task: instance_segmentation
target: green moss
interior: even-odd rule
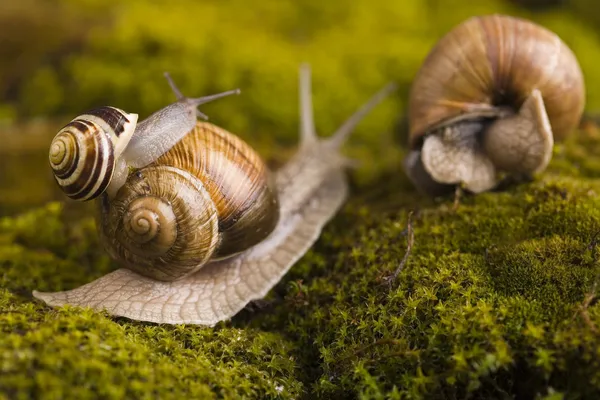
[[[447,205],[423,208],[415,225],[416,243],[408,265],[391,291],[381,285],[383,276],[391,273],[404,254],[404,214],[381,216],[374,210],[354,216],[361,223],[350,231],[341,221],[334,225],[331,236],[348,235],[348,242],[332,248],[321,248],[324,253],[338,255],[323,278],[312,279],[306,290],[314,305],[310,313],[292,314],[298,332],[310,331],[322,360],[312,388],[318,393],[334,398],[357,392],[370,395],[463,397],[468,391],[477,397],[496,398],[512,394],[532,396],[545,394],[550,387],[573,394],[597,393],[600,364],[595,358],[600,348],[598,338],[577,314],[577,308],[591,288],[598,273],[597,261],[591,259],[588,247],[598,228],[597,199],[570,187],[572,196],[560,195],[561,178],[553,177],[503,194],[488,194],[466,201],[455,214]],[[338,220],[353,219],[352,211],[347,210]],[[598,323],[598,311],[590,310],[591,318]],[[528,331],[542,329],[539,337]]]
[[[248,308],[230,321],[211,329],[189,326],[160,326],[119,319],[77,308],[49,309],[31,298],[31,289],[58,290],[83,284],[115,268],[98,247],[91,217],[70,218],[68,209],[57,203],[0,221],[0,326],[2,330],[0,387],[3,394],[43,397],[149,397],[174,398],[186,395],[233,398],[364,397],[385,398],[501,398],[512,396],[531,398],[589,398],[600,394],[600,307],[593,301],[583,314],[580,308],[600,276],[596,237],[600,229],[600,183],[592,177],[600,170],[593,162],[576,177],[569,176],[573,164],[583,161],[585,148],[592,152],[600,140],[582,133],[559,147],[549,170],[535,181],[510,187],[505,191],[465,197],[454,211],[451,198],[423,201],[399,173],[391,181],[384,171],[376,183],[361,182],[359,170],[353,174],[353,196],[324,232],[320,240],[261,303]],[[384,279],[394,271],[405,253],[407,212],[414,209],[415,244],[407,265],[390,287]],[[392,174],[393,162],[386,169]]]
[[[0,387],[9,398],[156,398],[214,398],[296,396],[302,386],[294,377],[294,363],[290,353],[290,344],[277,335],[250,329],[231,329],[225,332],[203,330],[192,327],[156,327],[125,323],[115,323],[104,317],[88,312],[75,311],[68,308],[47,314],[31,304],[14,304],[16,298],[3,289],[0,293],[0,303],[3,307],[0,329],[4,337],[0,343],[2,350],[0,357]]]
[[[432,1],[414,2],[261,2],[251,8],[241,1],[152,3],[133,1],[116,8],[112,2],[61,0],[59,16],[70,23],[59,24],[46,59],[39,48],[29,47],[23,56],[39,67],[36,74],[15,68],[0,71],[11,83],[11,106],[23,115],[68,113],[69,117],[94,104],[112,104],[146,115],[170,100],[161,72],[169,69],[187,94],[203,94],[240,86],[244,95],[204,107],[211,120],[239,133],[275,166],[292,154],[297,138],[297,65],[307,59],[313,66],[316,118],[321,134],[330,132],[372,93],[391,78],[401,83],[398,96],[384,103],[361,124],[346,152],[363,164],[351,173],[352,196],[313,247],[264,300],[214,328],[144,324],[76,308],[50,309],[32,298],[31,290],[66,290],[88,282],[116,268],[98,246],[90,208],[50,201],[63,197],[48,193],[54,182],[46,167],[47,144],[22,156],[0,157],[0,198],[0,212],[14,214],[0,220],[0,397],[13,398],[461,398],[598,398],[600,391],[600,305],[594,301],[581,308],[599,280],[600,202],[600,134],[592,124],[557,146],[550,168],[532,182],[509,186],[503,191],[463,197],[456,211],[451,198],[427,199],[417,194],[401,169],[403,131],[390,133],[404,106],[409,81],[434,40],[468,15],[492,11],[528,15],[501,2]],[[596,37],[572,15],[559,8],[531,17],[557,29],[577,51],[589,82],[597,82]],[[14,20],[15,13],[25,15],[13,29],[35,26],[40,37],[51,30],[39,14],[55,12],[53,7],[33,10],[30,0],[0,16],[1,21]],[[406,227],[408,211],[414,211],[415,244],[406,266],[390,287],[385,279],[396,270],[406,251]],[[596,108],[600,98],[593,84],[588,84],[588,109]],[[19,216],[4,206],[7,199],[30,209]],[[33,136],[32,141],[48,143],[60,122],[45,128],[44,141]],[[36,173],[7,174],[18,163]],[[68,57],[57,57],[66,50],[59,43],[68,43]],[[46,206],[32,209],[35,200]],[[0,150],[11,149],[8,139]]]
[[[67,307],[51,311],[31,300],[31,287],[57,288],[71,286],[108,272],[108,259],[99,252],[90,218],[73,225],[66,225],[61,221],[63,213],[60,205],[54,203],[15,219],[0,219],[0,333],[0,392],[11,398],[156,398],[179,398],[189,396],[196,398],[227,398],[294,397],[302,390],[302,384],[297,380],[292,343],[278,334],[250,328],[218,330],[181,326],[154,326],[128,321],[114,321],[104,315]]]
[[[13,104],[22,117],[62,115],[69,119],[91,107],[108,104],[139,113],[142,118],[174,99],[161,73],[169,70],[186,94],[199,95],[240,87],[243,95],[204,106],[205,112],[216,122],[237,133],[258,137],[265,134],[291,138],[297,127],[297,67],[300,62],[308,60],[314,67],[315,104],[318,127],[327,134],[371,93],[390,80],[396,81],[405,92],[428,51],[438,38],[464,19],[476,14],[499,12],[528,17],[556,31],[576,52],[588,82],[599,82],[597,50],[600,46],[594,26],[580,22],[580,7],[559,7],[542,12],[532,13],[501,0],[476,3],[467,0],[439,1],[414,0],[409,2],[356,0],[349,3],[340,1],[263,1],[250,7],[242,0],[197,2],[192,0],[146,2],[135,0],[123,4],[115,0],[105,2],[58,0],[51,3],[41,0],[25,0],[0,11],[0,25],[7,27],[0,38],[5,64],[0,70],[0,82],[6,82],[0,92],[6,103]],[[399,96],[381,107],[359,128],[358,135],[371,144],[377,143],[377,136],[372,134],[388,127],[405,104],[405,96]],[[589,106],[596,110],[600,104],[600,95],[593,84],[588,87]]]

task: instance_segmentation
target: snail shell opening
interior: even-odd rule
[[[521,18],[495,14],[469,18],[443,36],[427,56],[412,85],[409,97],[410,144],[417,146],[423,136],[448,121],[485,116],[503,115],[508,109],[516,113],[535,88],[541,92],[555,139],[562,139],[576,127],[583,112],[585,100],[585,89],[582,71],[574,53],[555,33],[537,24]]]
[[[140,170],[129,177],[127,183],[120,189],[115,198],[109,201],[105,195],[99,203],[100,210],[98,223],[101,239],[108,253],[122,265],[145,276],[164,281],[173,281],[191,274],[208,262],[219,244],[218,219],[217,211],[209,194],[199,179],[186,171],[168,166],[152,166]]]

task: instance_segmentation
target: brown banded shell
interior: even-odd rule
[[[66,195],[72,199],[86,201],[96,197],[107,188],[112,177],[115,162],[113,148],[108,135],[97,125],[91,122],[83,120],[74,120],[61,130],[53,140],[50,149],[49,160],[57,182]]]
[[[177,280],[195,272],[209,261],[232,256],[257,244],[271,234],[279,219],[279,203],[270,173],[257,153],[241,139],[209,123],[198,122],[193,130],[172,148],[147,167],[131,174],[112,200],[105,195],[100,203],[99,225],[102,239],[108,252],[124,266],[146,276],[165,281]]]
[[[389,83],[366,102],[331,135],[325,138],[317,136],[313,118],[310,83],[311,72],[307,64],[300,69],[300,106],[301,116],[299,149],[291,159],[271,174],[255,152],[244,142],[214,125],[195,122],[188,127],[177,107],[166,107],[149,117],[144,129],[136,130],[136,138],[151,136],[155,139],[130,143],[123,157],[128,167],[139,168],[128,173],[123,185],[112,185],[96,204],[100,205],[99,223],[100,235],[112,258],[123,267],[75,289],[56,292],[32,291],[35,297],[54,307],[66,305],[88,307],[129,319],[166,324],[190,324],[210,326],[233,317],[251,301],[263,298],[310,248],[318,239],[324,227],[339,211],[348,195],[349,189],[345,169],[355,163],[342,154],[342,147],[358,123],[396,87]],[[241,254],[204,265],[204,260],[222,258],[241,252]],[[153,152],[148,163],[138,160],[147,151]],[[176,281],[175,274],[185,275]],[[165,267],[176,271],[170,274]]]
[[[90,111],[76,118],[63,127],[52,140],[49,152],[49,162],[59,186],[67,196],[74,200],[86,201],[96,198],[106,190],[110,183],[114,173],[116,160],[124,149],[134,131],[137,120],[137,114],[129,114],[119,109],[112,107],[102,107]]]
[[[431,51],[419,71],[412,86],[409,101],[410,146],[418,145],[422,137],[446,122],[477,113],[495,113],[498,107],[506,107],[516,112],[534,89],[540,89],[555,139],[561,140],[576,127],[582,114],[585,100],[585,90],[582,72],[575,56],[566,44],[554,33],[532,22],[515,17],[500,15],[488,15],[470,18],[456,27],[442,38]]]

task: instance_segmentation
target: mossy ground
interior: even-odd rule
[[[556,147],[550,168],[535,180],[477,196],[465,196],[455,210],[452,198],[426,199],[417,193],[402,172],[403,138],[391,132],[402,112],[411,78],[434,40],[467,16],[495,11],[528,16],[559,32],[579,56],[588,84],[588,110],[598,109],[598,37],[590,27],[563,8],[532,15],[505,2],[438,1],[262,2],[251,8],[244,2],[129,2],[116,8],[112,2],[57,0],[53,2],[22,0],[0,10],[2,25],[0,54],[9,61],[13,50],[22,52],[19,61],[0,66],[3,97],[0,120],[58,115],[59,122],[48,124],[49,135],[34,137],[28,155],[8,158],[10,137],[25,136],[17,129],[4,135],[0,149],[0,261],[0,398],[447,398],[600,398],[600,303],[590,300],[600,282],[600,133],[590,124]],[[214,328],[152,325],[76,308],[50,309],[31,297],[31,290],[62,290],[84,284],[115,268],[98,246],[89,207],[50,201],[59,198],[45,164],[48,139],[57,127],[91,105],[110,104],[146,115],[170,101],[161,73],[169,69],[187,94],[204,94],[242,86],[240,98],[206,105],[211,120],[242,136],[276,167],[293,153],[297,137],[297,65],[308,60],[313,67],[316,118],[320,133],[328,135],[363,101],[391,78],[399,83],[400,91],[361,123],[346,151],[363,165],[350,173],[353,191],[346,205],[327,227],[314,247],[301,259],[265,299]],[[413,212],[414,244],[406,266],[390,286],[386,282],[406,253],[408,212]],[[46,47],[29,45],[42,36],[49,38]]]
[[[354,178],[353,195],[345,207],[326,229],[317,243],[264,300],[214,328],[187,326],[164,326],[135,322],[77,308],[50,309],[31,298],[31,289],[59,290],[85,283],[115,268],[97,246],[92,218],[66,218],[64,205],[56,203],[0,221],[0,392],[7,398],[179,398],[183,397],[268,398],[507,398],[593,398],[600,393],[600,305],[592,302],[582,313],[582,305],[599,280],[600,258],[596,249],[600,241],[600,164],[592,157],[600,148],[600,135],[581,132],[577,137],[557,146],[551,168],[535,181],[513,186],[504,191],[464,197],[456,210],[452,198],[425,201],[412,189],[402,174],[391,169],[369,184]],[[406,266],[390,287],[384,279],[395,271],[406,250],[406,225],[409,211],[413,211],[414,245]]]

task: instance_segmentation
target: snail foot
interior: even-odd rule
[[[477,133],[481,131],[482,123],[477,121],[471,121],[445,127],[440,131],[427,136],[424,141],[420,155],[424,169],[436,183],[451,185],[461,184],[465,190],[475,193],[480,193],[491,189],[497,184],[496,168],[491,160],[483,150]]]
[[[521,107],[518,114],[497,120],[488,128],[482,139],[484,151],[498,169],[511,173],[534,174],[543,171],[550,162],[554,143],[552,130],[540,91],[536,89],[530,94]]]
[[[405,171],[410,180],[416,187],[419,192],[426,195],[434,197],[449,195],[454,189],[454,184],[444,184],[435,181],[425,168],[422,161],[421,151],[415,150],[409,153],[404,160],[403,165]]]

